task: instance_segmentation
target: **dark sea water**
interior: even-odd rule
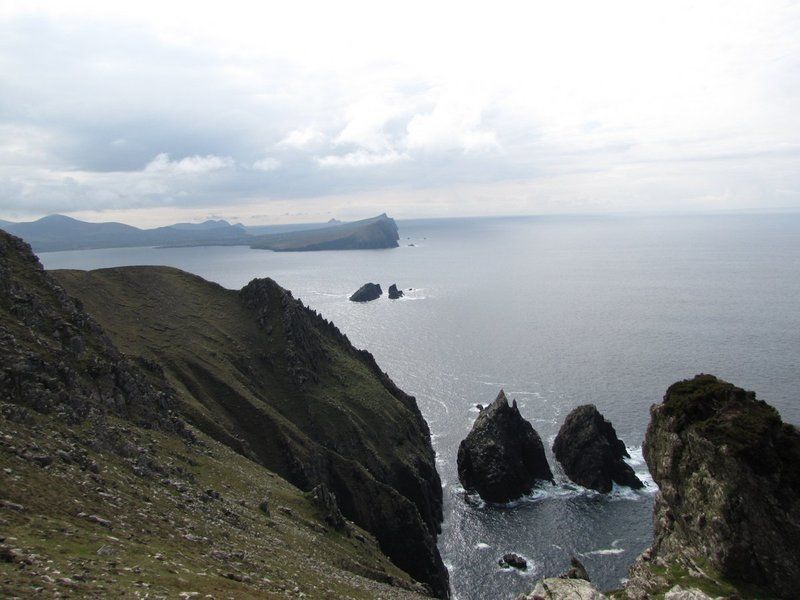
[[[800,215],[700,217],[465,219],[400,222],[402,248],[392,250],[306,253],[275,253],[245,248],[120,249],[42,254],[46,268],[91,268],[137,264],[162,264],[180,267],[231,288],[239,288],[253,278],[269,276],[336,323],[357,346],[367,348],[400,386],[415,396],[431,426],[445,497],[445,520],[440,545],[457,599],[512,598],[531,589],[536,578],[555,575],[566,569],[571,554],[578,556],[601,589],[618,586],[635,557],[650,544],[654,485],[640,493],[622,489],[605,497],[567,484],[558,472],[559,483],[504,509],[466,505],[456,474],[456,450],[477,415],[475,404],[491,402],[502,386],[550,446],[566,413],[578,404],[595,403],[630,449],[636,471],[646,479],[640,448],[647,425],[649,405],[659,401],[670,383],[705,371],[749,389],[778,408],[785,420],[800,424]],[[346,298],[367,280],[413,289],[403,300],[355,304]],[[500,570],[496,559],[509,550],[525,555],[533,567],[525,574]]]

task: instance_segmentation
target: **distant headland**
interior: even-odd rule
[[[126,224],[113,222],[99,223],[84,222],[64,215],[51,215],[32,222],[13,222],[0,220],[0,229],[24,239],[38,252],[148,246],[163,246],[167,247],[216,245],[220,246],[245,245],[253,248],[277,251],[347,250],[356,249],[377,249],[398,247],[399,234],[395,221],[384,213],[372,218],[344,223],[334,219],[324,224],[304,224],[277,226],[260,226],[248,227],[241,224],[232,224],[224,220],[210,220],[198,224],[182,223],[150,229],[142,229]]]

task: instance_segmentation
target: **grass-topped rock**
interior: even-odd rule
[[[741,596],[795,598],[800,587],[800,467],[800,433],[796,427],[782,422],[777,411],[751,393],[707,374],[676,383],[667,390],[663,403],[653,406],[643,450],[650,471],[660,489],[655,508],[655,538],[653,546],[633,567],[629,587],[655,593],[665,586],[676,584],[705,586],[711,595],[721,595],[735,591]]]

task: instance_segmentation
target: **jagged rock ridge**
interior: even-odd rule
[[[537,481],[552,481],[553,477],[545,455],[541,439],[530,423],[522,417],[515,401],[510,405],[502,389],[494,402],[480,412],[469,434],[460,444],[457,457],[459,478],[465,489],[476,491],[485,500],[496,503],[508,502],[530,492]]]

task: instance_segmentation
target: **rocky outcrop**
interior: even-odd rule
[[[743,586],[749,597],[795,598],[800,587],[800,467],[800,433],[796,427],[782,422],[777,411],[750,392],[706,374],[670,386],[661,404],[651,407],[651,418],[643,448],[648,467],[660,490],[656,500],[654,544],[633,566],[625,592],[629,598],[645,598],[665,592],[678,583],[686,587],[699,580],[716,595],[730,595]],[[676,572],[689,582],[675,582]]]
[[[537,481],[553,481],[553,477],[545,455],[541,439],[530,423],[522,417],[515,401],[510,405],[502,389],[494,402],[480,412],[469,434],[460,444],[457,458],[459,479],[467,491],[476,491],[486,502],[505,503],[531,492]]]
[[[398,299],[404,296],[403,291],[397,288],[396,284],[391,284],[388,291],[388,295],[389,299]]]
[[[536,585],[532,593],[526,596],[521,596],[516,600],[607,600],[607,596],[597,590],[590,582],[580,579],[547,578],[539,581]]]
[[[332,250],[381,249],[398,247],[399,234],[396,222],[384,213],[373,218],[327,226],[315,229],[269,234],[252,238],[251,247],[276,251],[309,251]]]
[[[582,486],[604,493],[610,492],[614,483],[636,489],[642,488],[643,484],[635,474],[633,470],[623,459],[630,458],[624,444],[617,436],[612,424],[603,417],[594,405],[584,405],[576,408],[569,413],[556,438],[553,447],[554,456],[561,464],[566,475],[574,482]]]
[[[379,298],[383,293],[380,285],[375,283],[366,283],[350,296],[349,300],[355,302],[368,302]]]
[[[498,560],[499,567],[508,568],[514,568],[520,570],[527,570],[528,564],[525,558],[515,553],[507,553]]]
[[[131,360],[119,352],[100,327],[44,270],[28,244],[0,230],[0,399],[46,414],[54,414],[67,423],[72,424],[108,414],[118,416],[148,427],[183,432],[183,425],[173,412],[175,402],[173,390],[163,382],[157,365]]]
[[[571,566],[567,571],[559,576],[562,579],[581,579],[586,581],[590,581],[589,576],[584,566],[574,555],[571,559]]]

